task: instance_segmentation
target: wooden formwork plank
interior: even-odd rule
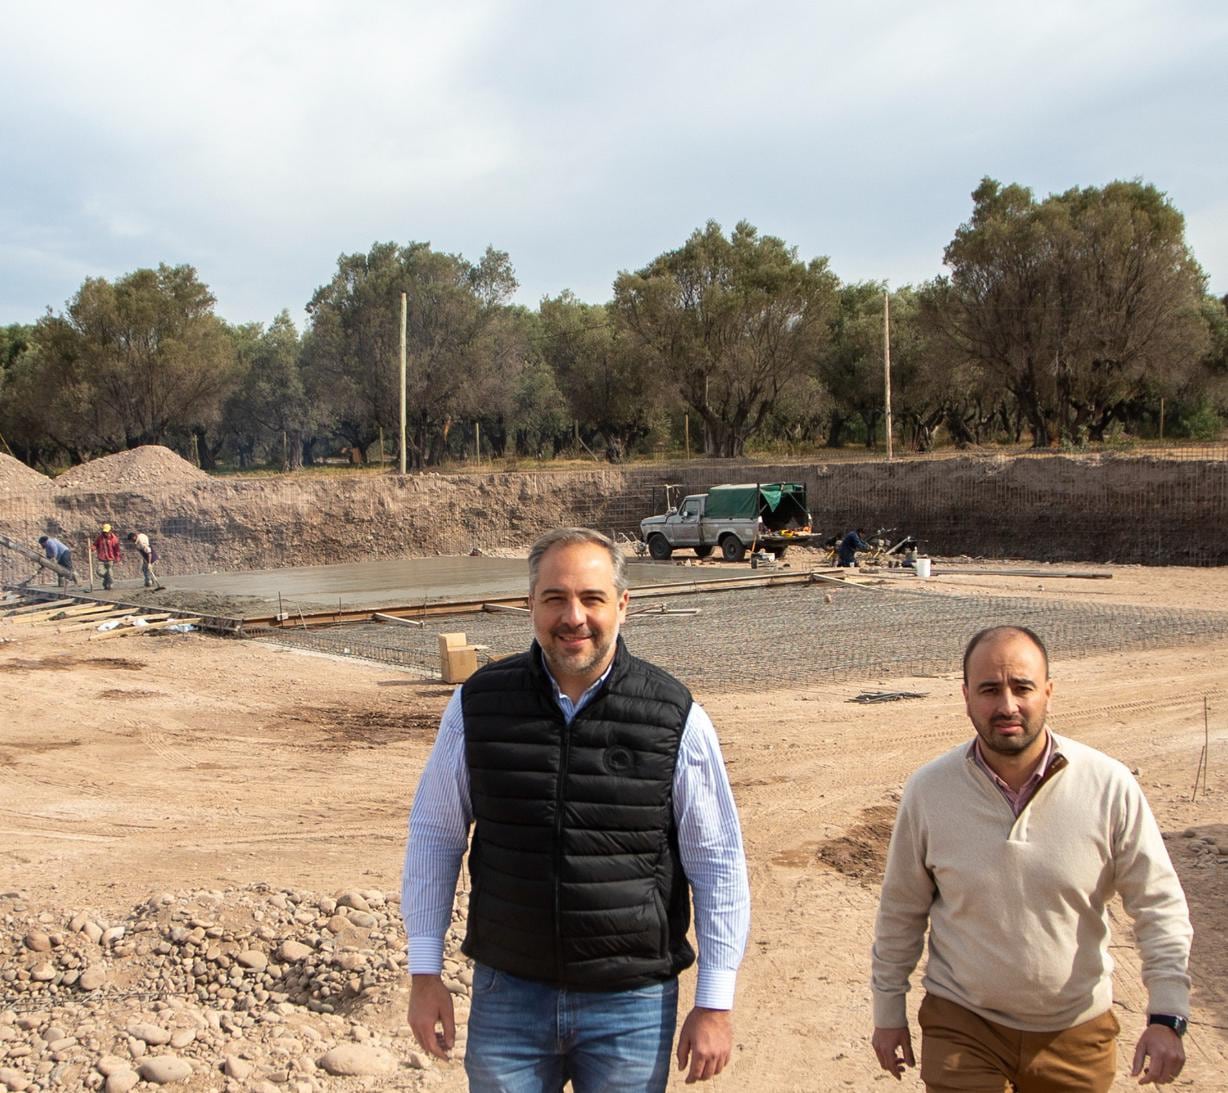
[[[71,619],[116,610],[116,604],[101,602],[92,602],[74,607],[46,611],[24,616],[18,619],[9,620],[16,625],[32,624],[53,619],[57,621]]]
[[[49,601],[42,601],[31,604],[24,604],[4,611],[4,618],[18,618],[32,614],[50,610],[53,611],[62,609],[69,606],[80,604],[81,601],[75,598],[66,598]]]
[[[121,608],[114,608],[109,611],[92,613],[67,619],[59,622],[55,620],[45,620],[56,627],[57,632],[64,633],[93,626],[113,618],[117,618],[132,614],[129,610]]]

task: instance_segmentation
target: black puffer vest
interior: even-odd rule
[[[620,637],[612,670],[596,696],[566,726],[535,643],[529,652],[487,665],[465,682],[462,693],[466,753],[475,826],[470,855],[471,890],[465,954],[516,976],[583,990],[621,990],[650,984],[675,975],[695,960],[686,936],[690,920],[689,889],[680,864],[673,812],[673,782],[681,735],[693,700],[688,690],[665,672],[628,654]]]

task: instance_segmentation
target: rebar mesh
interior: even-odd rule
[[[674,596],[663,602],[669,611],[698,608],[699,614],[634,614],[623,630],[630,650],[668,670],[699,692],[751,690],[780,685],[801,686],[836,680],[947,673],[956,669],[968,638],[982,627],[1009,623],[1030,626],[1042,636],[1056,659],[1070,659],[1099,652],[1166,647],[1228,638],[1228,612],[987,596],[950,596],[866,587],[805,586]],[[525,649],[532,632],[526,615],[479,614],[427,620],[423,629],[368,623],[316,629],[275,631],[266,639],[324,652],[363,657],[438,675],[438,633],[463,630],[469,642],[488,647],[489,653],[510,654]]]

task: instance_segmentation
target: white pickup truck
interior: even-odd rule
[[[741,561],[748,550],[763,549],[779,558],[791,544],[809,544],[816,539],[807,505],[805,485],[798,483],[716,485],[706,493],[686,496],[676,508],[640,521],[641,536],[654,560],[668,560],[675,549],[692,549],[699,558],[706,558],[717,548],[726,561]]]

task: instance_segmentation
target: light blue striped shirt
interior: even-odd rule
[[[693,703],[682,733],[674,779],[673,804],[681,862],[692,889],[699,959],[695,1005],[713,1009],[732,1009],[736,976],[749,932],[749,887],[739,822],[714,726],[698,703]],[[403,874],[401,907],[409,943],[409,972],[438,975],[442,967],[444,939],[450,923],[456,885],[473,818],[465,757],[461,690],[458,686],[445,709],[436,741],[424,769],[412,804]],[[556,697],[568,725],[604,682],[604,675],[574,703],[555,686]]]

